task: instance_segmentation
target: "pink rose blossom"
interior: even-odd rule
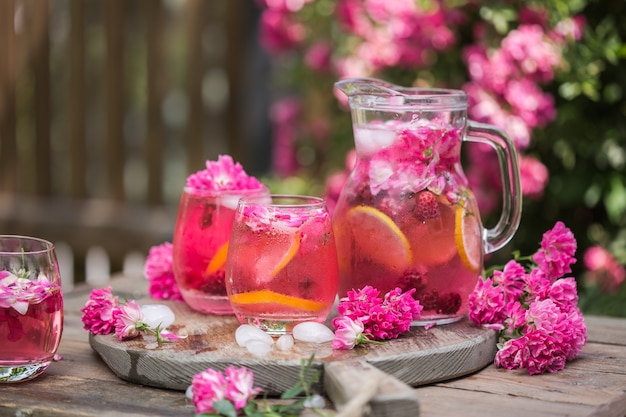
[[[206,370],[194,375],[192,381],[192,392],[193,394],[192,401],[196,408],[196,413],[200,414],[205,413],[214,413],[213,403],[225,399],[227,381],[225,376],[220,372],[213,369],[208,369]]]
[[[507,369],[515,369],[526,368],[530,375],[541,374],[545,372],[557,372],[564,368],[566,357],[561,347],[550,334],[543,330],[534,330],[519,338],[507,341],[497,353],[495,359],[495,365],[498,367],[503,367]]]
[[[119,308],[119,312],[115,317],[115,333],[119,341],[122,340],[138,336],[144,320],[144,316],[139,305],[133,300],[131,300]]]
[[[363,334],[364,328],[362,321],[358,318],[354,319],[354,320],[349,317],[344,316],[340,316],[332,319],[332,325],[335,327],[334,338],[332,342],[332,349],[341,350],[348,350],[353,348],[359,344],[368,342],[370,340]]]
[[[540,199],[543,195],[544,190],[549,180],[549,173],[547,167],[535,158],[530,156],[520,156],[519,162],[522,190],[523,195],[535,199]]]
[[[621,265],[617,261],[610,252],[600,246],[592,246],[585,252],[584,259],[584,263],[588,271],[585,275],[585,281],[589,284],[598,284],[602,290],[611,293],[616,293],[626,278],[626,269]]]
[[[150,295],[156,299],[169,299],[179,301],[183,300],[180,290],[174,276],[172,263],[173,261],[172,257],[173,245],[169,242],[164,242],[163,244],[151,247],[144,268],[144,272],[149,282],[149,286],[148,290]]]
[[[207,369],[193,376],[191,388],[192,394],[192,401],[195,405],[197,414],[210,413],[216,412],[214,405],[215,401],[230,400],[236,411],[243,409],[246,405],[248,401],[262,390],[253,387],[253,373],[245,368],[237,368],[233,366],[228,366],[223,373],[213,369]]]
[[[385,295],[382,300],[379,296],[380,292],[369,285],[358,291],[349,291],[346,297],[342,298],[338,306],[338,312],[340,316],[347,317],[354,321],[360,320],[364,328],[363,333],[370,340],[384,340],[397,338],[401,334],[409,330],[413,320],[418,320],[423,307],[412,296],[414,289],[402,293],[401,288],[396,288]],[[345,327],[348,323],[338,321],[339,325]]]
[[[212,192],[242,190],[255,190],[260,189],[264,186],[255,178],[247,175],[243,168],[239,163],[235,163],[230,155],[219,155],[217,161],[206,161],[206,169],[197,172],[191,175],[187,178],[186,187],[198,192]]]
[[[548,278],[553,280],[571,272],[570,265],[576,262],[574,255],[576,251],[577,244],[573,234],[562,222],[557,222],[552,229],[544,233],[541,244],[541,248],[533,257],[539,268],[545,273]]]
[[[234,405],[237,410],[242,409],[247,403],[249,399],[261,391],[259,388],[254,388],[253,383],[253,373],[245,368],[237,368],[233,366],[230,366],[225,369],[227,383],[225,391],[225,397],[233,402]]]
[[[94,334],[108,334],[114,331],[115,327],[116,316],[119,312],[119,305],[118,298],[112,296],[111,287],[92,290],[88,300],[85,305],[81,310],[82,314],[82,321],[84,325],[84,329],[89,331]]]
[[[484,279],[479,279],[474,290],[470,295],[469,300],[469,317],[476,325],[488,327],[499,330],[503,329],[503,323],[505,319],[505,301],[504,294],[501,288],[493,285],[492,277]]]

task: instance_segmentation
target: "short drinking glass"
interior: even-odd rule
[[[240,190],[199,191],[186,187],[182,194],[173,238],[173,267],[176,280],[184,300],[192,309],[209,314],[232,314],[231,306],[226,296],[224,267],[228,248],[228,241],[235,212],[239,199],[246,196],[269,195],[268,189],[261,185],[258,189]]]
[[[52,243],[41,239],[19,236],[5,236],[0,236],[0,382],[17,382],[32,379],[44,372],[51,362],[61,339],[63,324],[63,304],[59,271],[54,247]]]
[[[309,196],[273,195],[262,199],[246,198],[240,201],[235,215],[226,264],[226,287],[234,313],[241,323],[254,325],[272,334],[288,334],[297,323],[307,321],[323,322],[327,318],[337,294],[338,284],[338,262],[331,219],[323,199]]]

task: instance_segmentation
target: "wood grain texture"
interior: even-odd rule
[[[269,355],[261,358],[253,356],[245,348],[237,346],[234,335],[239,324],[233,316],[215,316],[200,314],[190,309],[186,304],[177,302],[162,302],[171,307],[177,317],[170,329],[178,334],[186,334],[188,338],[165,344],[160,349],[148,349],[142,337],[121,342],[113,335],[95,335],[90,337],[90,344],[114,373],[121,378],[135,383],[178,390],[187,389],[193,375],[207,368],[223,370],[229,365],[246,366],[254,372],[256,384],[266,392],[274,394],[283,392],[297,382],[301,361],[315,355],[314,369],[323,369],[324,363],[357,359],[368,363],[408,385],[415,386],[459,377],[479,370],[492,362],[496,347],[495,331],[473,327],[467,320],[426,330],[422,328],[415,328],[398,339],[387,341],[383,344],[372,344],[345,351],[332,350],[330,343],[320,344],[297,342],[291,351],[285,352],[276,349]],[[155,304],[154,300],[144,299],[139,304]]]

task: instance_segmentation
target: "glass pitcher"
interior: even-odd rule
[[[405,291],[414,289],[413,297],[420,301],[424,309],[419,320],[414,321],[413,325],[444,324],[460,320],[468,312],[468,299],[483,268],[483,256],[504,246],[513,236],[519,225],[521,214],[521,190],[516,150],[510,138],[502,131],[492,126],[467,120],[467,94],[460,90],[405,88],[374,79],[347,79],[335,83],[336,87],[347,95],[351,111],[357,161],[342,190],[333,215],[339,262],[340,279],[339,294],[342,298],[349,291],[371,285],[383,294],[398,287]],[[491,145],[498,155],[503,186],[503,203],[501,216],[493,228],[483,228],[476,200],[461,166],[460,154],[463,140]]]

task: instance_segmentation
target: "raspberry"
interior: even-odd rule
[[[413,298],[417,298],[427,285],[427,272],[425,269],[415,268],[408,268],[398,280],[396,286],[400,288],[404,292],[405,292],[413,288],[417,289],[413,294]]]
[[[460,294],[453,292],[445,293],[440,295],[436,289],[420,295],[418,299],[420,303],[424,308],[424,310],[433,310],[438,314],[453,314],[457,312],[461,306],[462,303]]]
[[[225,280],[225,272],[220,270],[213,274],[208,276],[203,276],[203,281],[198,288],[199,290],[207,292],[214,295],[226,295]]]
[[[421,221],[438,218],[440,216],[439,207],[435,196],[432,192],[428,191],[422,191],[417,195],[417,199],[416,204],[414,210],[414,214],[417,219]]]

